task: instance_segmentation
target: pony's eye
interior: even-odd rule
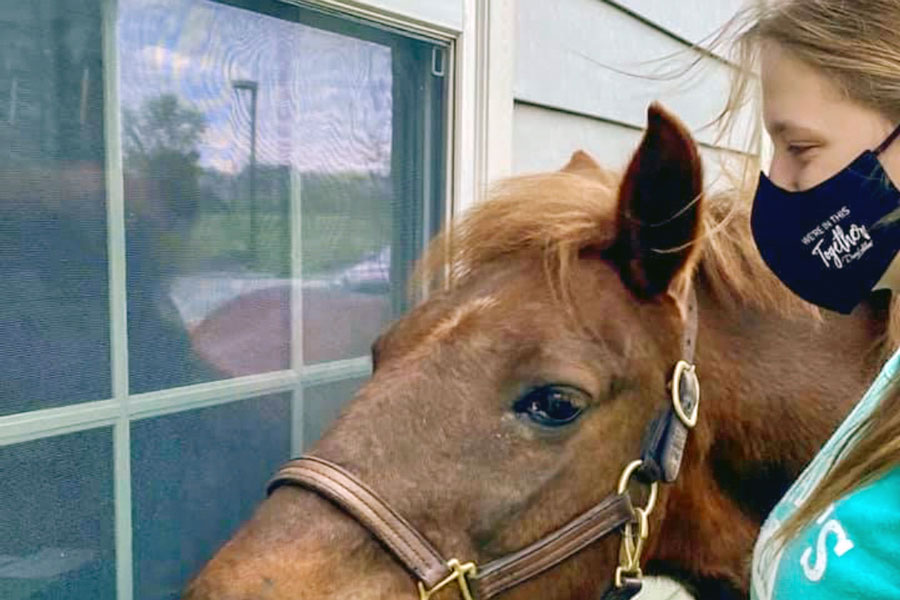
[[[575,421],[581,414],[586,404],[586,397],[585,393],[577,389],[565,386],[553,385],[548,385],[533,389],[517,400],[513,407],[517,413],[526,415],[533,422],[540,425],[550,427],[559,427]]]

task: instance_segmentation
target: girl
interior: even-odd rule
[[[745,12],[738,21],[747,24],[737,38],[742,64],[759,66],[764,122],[775,148],[768,176],[761,174],[751,213],[751,228],[762,257],[777,276],[800,297],[823,308],[849,314],[873,289],[887,288],[900,292],[900,141],[894,141],[900,132],[900,0],[774,0]],[[752,563],[752,597],[759,599],[900,598],[900,354],[894,355],[854,410],[770,514],[757,542]],[[746,78],[735,86],[726,115],[732,117],[749,89]]]

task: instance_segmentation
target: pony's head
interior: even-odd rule
[[[472,210],[433,244],[421,267],[425,280],[446,279],[446,284],[382,335],[373,346],[374,374],[311,453],[338,464],[369,485],[446,556],[483,563],[518,550],[568,522],[614,491],[622,468],[638,456],[645,427],[666,405],[668,376],[681,355],[688,293],[701,225],[701,168],[697,149],[683,126],[655,105],[649,109],[647,131],[623,177],[612,176],[579,151],[560,172],[514,178],[500,185],[490,199]],[[415,598],[415,580],[368,532],[344,512],[311,491],[288,486],[278,488],[190,586],[186,596],[192,600]],[[595,543],[554,568],[507,592],[506,598],[590,598],[609,586],[618,561],[619,537],[614,535]],[[665,517],[667,492],[663,490],[650,527]]]

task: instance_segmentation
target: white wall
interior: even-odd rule
[[[745,3],[740,0],[619,0],[611,3],[620,6],[672,34],[692,43],[698,43],[704,46],[712,37]]]
[[[619,0],[516,0],[516,54],[514,80],[512,170],[517,173],[560,168],[575,149],[584,148],[610,167],[624,166],[643,129],[647,105],[657,99],[684,120],[710,157],[717,154],[715,130],[707,125],[721,109],[726,97],[733,66],[723,59],[707,59],[685,77],[661,80],[653,74],[682,67],[700,55],[690,44],[701,42],[719,29],[742,5],[744,0]],[[740,130],[750,133],[751,116],[745,113]],[[710,160],[707,169],[711,179],[717,175],[717,160]]]

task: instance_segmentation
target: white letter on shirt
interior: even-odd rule
[[[804,573],[808,580],[814,582],[821,580],[827,568],[828,558],[828,550],[826,546],[828,533],[834,533],[837,538],[837,542],[832,550],[838,558],[843,555],[854,547],[853,543],[848,537],[840,522],[836,519],[830,519],[821,529],[817,538],[815,564],[810,567],[810,559],[813,549],[808,546],[804,551],[800,560]],[[831,513],[835,509],[832,504],[816,521],[820,525]]]

